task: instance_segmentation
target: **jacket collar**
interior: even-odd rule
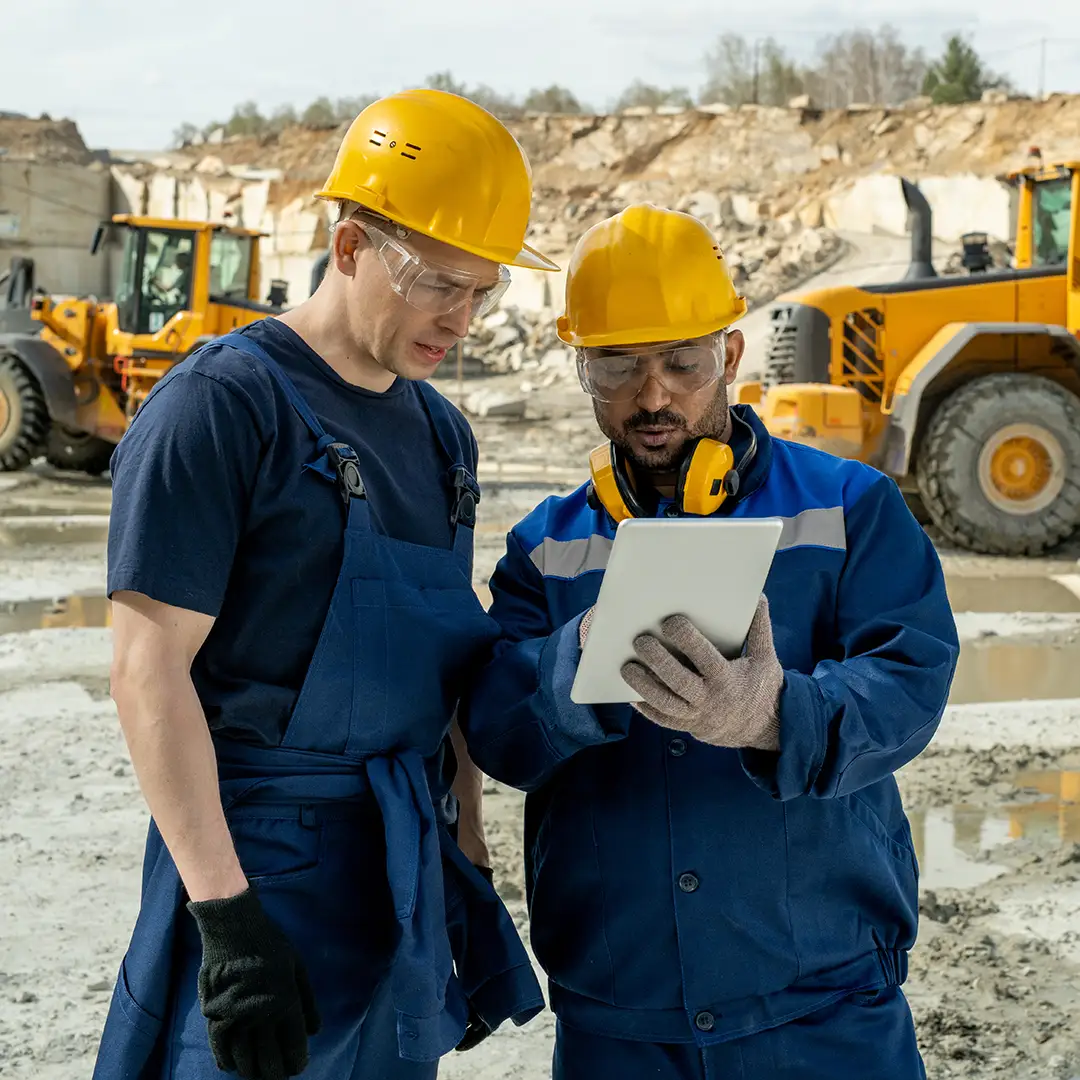
[[[740,486],[735,496],[725,501],[724,506],[732,507],[737,503],[760,489],[767,479],[772,463],[772,439],[765,426],[751,406],[744,404],[736,404],[730,407],[733,419],[733,432],[729,443],[737,468],[756,438],[756,451],[740,472]]]

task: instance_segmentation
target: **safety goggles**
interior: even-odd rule
[[[596,400],[613,403],[631,400],[637,396],[648,379],[653,377],[673,396],[691,394],[708,386],[719,378],[726,356],[726,333],[721,332],[712,344],[697,343],[647,351],[625,351],[608,348],[587,348],[578,350],[577,369],[582,389]]]
[[[365,232],[372,244],[388,277],[391,288],[414,308],[433,314],[449,314],[467,303],[471,304],[471,318],[479,318],[493,311],[510,284],[510,272],[500,264],[498,282],[485,284],[478,275],[424,260],[376,226],[365,220],[353,217],[354,222]]]

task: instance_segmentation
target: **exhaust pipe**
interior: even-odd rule
[[[330,256],[329,251],[318,258],[313,265],[310,282],[310,295],[313,295],[318,288],[328,268]]]
[[[10,263],[10,269],[0,280],[4,288],[0,292],[0,309],[20,309],[29,308],[35,289],[35,264],[31,257],[13,256]]]
[[[911,261],[903,280],[912,280],[938,277],[932,262],[932,217],[929,203],[917,185],[901,177],[902,192],[908,209],[912,236]]]

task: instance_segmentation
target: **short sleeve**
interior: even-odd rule
[[[220,613],[236,551],[244,533],[246,514],[263,451],[257,425],[249,404],[216,379],[196,370],[174,370],[143,403],[112,458],[113,496],[108,541],[107,589],[110,597],[119,590],[136,591],[164,603],[216,617]]]

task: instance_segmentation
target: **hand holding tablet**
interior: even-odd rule
[[[758,605],[784,525],[779,518],[740,519],[682,518],[678,519],[629,519],[619,524],[570,696],[576,704],[637,703],[642,697],[623,680],[621,670],[625,662],[635,660],[634,639],[644,632],[663,639],[662,624],[668,616],[684,614],[727,659],[739,657]]]

